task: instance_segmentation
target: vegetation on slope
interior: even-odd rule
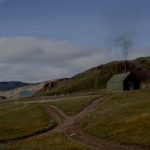
[[[131,92],[119,93],[111,94],[113,95],[107,103],[106,103],[100,108],[96,110],[81,122],[80,126],[87,132],[93,135],[105,138],[122,142],[128,144],[149,145],[150,145],[150,114],[150,96],[149,91],[150,89],[143,89],[145,90],[140,90]]]
[[[6,127],[4,130],[4,126],[0,126],[1,128],[1,132],[0,139],[11,139],[15,137],[21,137],[25,135],[29,135],[34,133],[34,129],[40,129],[40,130],[46,127],[49,123],[49,122],[52,123],[53,118],[52,118],[44,111],[42,106],[54,105],[63,110],[66,114],[70,115],[74,115],[82,109],[98,96],[99,95],[90,95],[86,96],[80,96],[64,99],[60,99],[54,100],[51,102],[41,103],[34,101],[31,98],[31,102],[36,102],[35,104],[30,104],[20,103],[16,101],[8,103],[9,102],[1,103],[0,112],[0,116],[7,118],[1,123],[4,124],[5,122]],[[0,149],[14,149],[18,150],[23,149],[47,149],[60,150],[58,149],[65,150],[81,150],[88,149],[78,144],[73,142],[67,139],[62,134],[53,132],[52,133],[35,137],[34,138],[21,141],[16,141],[15,143],[11,143],[7,144],[7,143],[0,144]],[[9,132],[10,127],[13,131]],[[7,119],[11,121],[6,122]],[[25,133],[24,135],[22,131],[26,132]],[[4,114],[1,112],[4,111]]]
[[[0,108],[0,119],[1,117],[0,124],[0,141],[5,140],[13,139],[17,138],[21,138],[25,136],[32,135],[36,134],[38,132],[48,128],[54,125],[55,122],[54,122],[53,118],[49,116],[41,106],[37,104],[29,104],[31,105],[25,104],[21,104],[5,103],[1,103]]]
[[[28,140],[20,142],[10,144],[6,144],[0,145],[0,149],[6,150],[11,149],[20,150],[24,149],[22,150],[50,150],[48,149],[53,150],[87,150],[87,148],[85,148],[82,146],[78,144],[75,144],[70,141],[65,137],[62,135],[58,133],[52,133],[50,134],[45,136],[41,136],[41,137]]]
[[[105,102],[103,106],[100,107],[93,112],[88,115],[85,119],[83,119],[79,125],[85,131],[92,135],[122,142],[127,144],[150,145],[150,125],[150,98],[149,89],[140,90],[127,92],[113,93],[109,93],[110,97],[108,101]],[[45,128],[51,124],[53,119],[43,109],[42,105],[53,105],[59,108],[67,114],[70,115],[74,115],[82,109],[98,95],[90,95],[92,96],[85,97],[65,99],[48,102],[39,103],[38,101],[30,101],[33,102],[37,102],[34,104],[26,104],[22,103],[18,104],[17,102],[13,103],[4,102],[0,106],[0,117],[5,119],[0,121],[0,139],[9,139],[26,135],[34,134],[37,131]],[[53,133],[39,136],[34,138],[9,144],[0,144],[0,149],[38,149],[47,149],[51,148],[55,150],[56,149],[63,149],[67,150],[72,149],[81,150],[86,149],[80,145],[72,143],[72,142],[67,140],[64,136],[59,133]]]
[[[124,61],[115,61],[117,62],[113,62],[90,69],[82,73],[77,75],[70,79],[70,81],[66,84],[62,86],[52,89],[47,93],[45,94],[50,95],[59,94],[64,93],[64,94],[80,92],[91,91],[102,89],[104,89],[106,86],[107,81],[111,78],[111,76],[117,73],[121,73],[124,72],[125,68],[124,65],[125,67]],[[150,79],[150,57],[142,57],[144,58],[139,58],[132,61],[128,61],[127,66],[127,71],[130,71],[135,72],[135,73],[140,80],[144,81]]]
[[[15,100],[15,102],[27,103],[31,104],[33,103],[37,104],[41,105],[39,104],[48,105],[53,105],[57,107],[63,111],[65,114],[71,116],[69,115],[74,115],[80,111],[90,103],[94,100],[95,100],[95,98],[99,97],[99,93],[95,93],[92,95],[91,95],[88,93],[85,94],[87,95],[77,95],[61,96],[53,97],[49,96],[35,97],[26,98]]]
[[[98,97],[98,95],[94,95],[94,96],[83,97],[79,98],[80,97],[76,98],[70,99],[59,100],[48,103],[49,104],[53,105],[57,107],[62,110],[65,114],[71,116],[69,115],[74,115],[80,111],[84,108],[92,101],[96,98]]]

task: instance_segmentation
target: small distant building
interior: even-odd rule
[[[43,87],[40,91],[45,92],[47,92],[52,89],[58,86],[61,86],[67,83],[69,80],[68,78],[63,78],[59,79],[51,81],[45,83]]]
[[[113,75],[111,79],[107,82],[107,90],[110,91],[127,91],[131,90],[140,89],[140,82],[134,74],[130,72],[126,72],[126,73],[117,74]]]
[[[21,91],[19,94],[20,97],[30,97],[34,94],[30,91],[24,90],[25,91]]]
[[[5,100],[8,99],[4,96],[0,96],[0,100]]]

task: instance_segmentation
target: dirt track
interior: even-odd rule
[[[105,97],[101,97],[92,102],[92,103],[85,108],[76,115],[71,117],[66,116],[62,111],[55,107],[50,105],[50,106],[45,108],[49,114],[50,113],[58,122],[58,126],[53,130],[63,134],[65,136],[70,140],[73,142],[86,146],[91,149],[102,150],[138,150],[147,149],[136,146],[126,145],[121,144],[118,142],[110,141],[92,136],[87,134],[83,130],[78,127],[78,123],[91,112],[93,111],[104,104],[104,103],[109,99]],[[64,120],[63,122],[62,124],[62,120]]]
[[[101,97],[94,100],[86,107],[74,116],[69,117],[63,112],[61,110],[54,106],[50,105],[47,106],[43,105],[46,111],[54,118],[57,123],[57,126],[44,132],[40,133],[39,133],[36,135],[27,137],[23,139],[14,140],[10,140],[7,142],[4,143],[8,143],[15,142],[25,140],[36,139],[40,137],[44,137],[44,136],[52,133],[53,132],[59,132],[59,133],[64,135],[67,138],[74,143],[80,144],[90,149],[101,150],[147,150],[150,148],[142,148],[138,146],[125,145],[121,144],[118,142],[110,141],[93,136],[90,135],[86,133],[80,128],[79,128],[78,124],[84,117],[88,116],[91,112],[100,107],[106,102],[110,99],[106,97]]]

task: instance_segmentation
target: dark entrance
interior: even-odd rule
[[[127,91],[130,90],[140,89],[140,82],[136,77],[135,75],[131,73],[124,81],[123,83],[124,89],[125,90]]]

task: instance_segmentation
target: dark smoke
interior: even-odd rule
[[[122,33],[116,38],[115,42],[115,46],[121,50],[123,55],[125,59],[126,60],[128,56],[129,52],[129,50],[133,47],[135,38],[135,34],[126,33]]]

